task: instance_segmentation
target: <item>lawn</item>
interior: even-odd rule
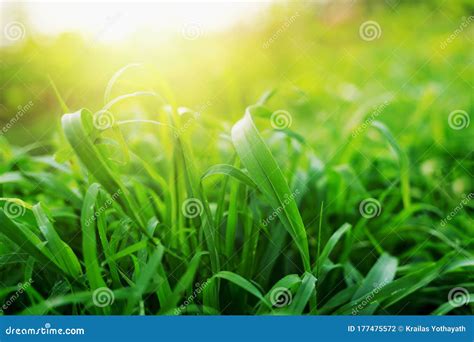
[[[51,36],[34,31],[27,20],[5,14],[0,58],[0,310],[1,314],[54,315],[380,315],[474,315],[474,180],[473,69],[474,5],[471,1],[388,1],[276,3],[227,29],[209,32],[198,26],[175,31],[168,39],[145,31],[119,42],[95,42],[74,31]]]

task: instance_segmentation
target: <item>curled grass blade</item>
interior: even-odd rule
[[[70,144],[80,159],[89,171],[100,183],[107,191],[110,195],[119,194],[116,198],[128,215],[133,218],[141,230],[150,240],[156,244],[156,242],[146,229],[146,225],[140,216],[138,206],[128,190],[121,181],[110,168],[91,140],[92,124],[92,113],[85,109],[83,109],[75,113],[69,114],[65,114],[62,119],[62,123],[65,134]]]
[[[212,276],[212,278],[219,278],[227,280],[235,284],[256,297],[264,304],[271,309],[271,304],[269,300],[263,296],[259,289],[249,281],[241,276],[235,273],[227,271],[222,271]]]
[[[217,164],[208,169],[201,177],[201,183],[205,179],[213,175],[224,175],[232,177],[243,183],[251,188],[257,188],[257,187],[253,180],[243,171],[237,168],[232,165],[226,164]]]
[[[127,65],[118,70],[112,77],[109,81],[107,85],[106,89],[104,93],[104,105],[108,103],[110,100],[111,94],[114,86],[120,77],[128,70],[134,68],[138,68],[142,66],[141,64],[137,63],[131,63]]]

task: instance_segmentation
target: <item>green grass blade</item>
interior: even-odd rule
[[[67,273],[73,277],[77,277],[82,274],[81,267],[78,259],[72,250],[60,237],[54,228],[52,224],[43,210],[40,204],[35,204],[32,209],[39,228],[47,242],[47,246],[52,255],[56,258],[57,262]]]
[[[128,301],[126,312],[131,314],[136,306],[136,304],[142,297],[147,291],[147,288],[156,274],[159,267],[161,263],[164,252],[164,247],[160,245],[156,247],[147,264],[142,268],[136,283],[133,287],[133,291]]]
[[[169,310],[177,305],[180,299],[186,290],[190,288],[192,289],[193,281],[196,275],[202,256],[208,252],[199,252],[191,259],[185,272],[176,285],[171,296],[167,299],[167,303],[163,304],[161,311],[165,311]]]
[[[231,165],[227,164],[217,164],[208,169],[201,177],[201,183],[205,179],[213,175],[224,175],[232,177],[246,185],[252,188],[256,189],[257,187],[251,178],[244,172]]]
[[[340,291],[335,295],[328,300],[322,307],[318,309],[318,314],[325,315],[329,313],[338,307],[339,307],[345,304],[350,301],[354,294],[357,289],[357,285],[353,285],[351,286],[346,288]]]
[[[448,301],[440,306],[430,314],[435,315],[445,315],[452,311],[452,310],[456,309],[460,306],[452,301]],[[468,293],[466,297],[468,301],[465,301],[465,305],[474,303],[474,293]]]
[[[81,215],[82,239],[83,252],[87,278],[92,289],[95,289],[106,286],[101,274],[101,269],[97,253],[96,219],[96,212],[95,210],[97,201],[97,197],[100,189],[100,185],[94,182],[88,189],[85,196]]]
[[[80,196],[65,185],[63,180],[48,173],[42,172],[25,172],[24,174],[27,179],[30,179],[39,184],[41,184],[42,190],[43,188],[46,193],[60,197],[69,202],[77,208],[81,208],[82,204],[82,199]]]
[[[141,67],[141,64],[137,63],[131,63],[127,65],[118,70],[112,77],[109,81],[107,85],[106,89],[104,93],[104,105],[108,103],[110,100],[111,94],[114,86],[121,76],[129,69]]]
[[[310,300],[315,294],[315,284],[317,279],[310,273],[306,272],[303,276],[300,287],[299,287],[293,300],[289,308],[289,312],[294,315],[301,315],[303,312],[306,306]]]
[[[54,257],[45,246],[44,242],[39,239],[27,226],[19,225],[14,222],[7,216],[2,208],[0,208],[0,224],[1,228],[0,233],[2,234],[19,246],[24,251],[34,258],[41,264],[55,272],[59,272],[62,274],[67,274],[57,262]]]
[[[268,307],[271,308],[271,304],[269,300],[263,296],[259,289],[249,281],[241,276],[235,273],[227,271],[222,271],[212,276],[212,278],[219,278],[227,280],[233,283],[258,298],[263,303]]]
[[[269,149],[260,135],[252,119],[252,111],[259,109],[254,107],[248,107],[244,117],[240,121],[236,123],[232,129],[232,139],[236,150],[243,164],[247,169],[252,179],[277,213],[280,219],[299,249],[304,269],[310,272],[310,265],[309,250],[306,232],[302,219],[293,196],[280,168],[273,157]]]
[[[280,288],[284,288],[289,290],[295,288],[301,284],[301,277],[295,274],[290,274],[277,281],[267,293],[264,298],[270,302],[271,302],[272,293],[276,290]],[[258,312],[260,314],[264,313],[264,310],[269,308],[261,306]],[[261,303],[258,304],[261,305]]]
[[[326,244],[317,261],[315,268],[313,269],[313,273],[318,275],[319,277],[324,278],[324,274],[320,272],[323,266],[327,262],[332,251],[343,235],[349,232],[352,226],[346,222],[332,235]]]
[[[436,263],[432,263],[420,269],[414,271],[381,287],[379,291],[374,291],[370,297],[370,300],[367,300],[367,296],[360,297],[345,305],[335,312],[338,314],[351,314],[354,307],[356,307],[365,300],[369,306],[372,303],[383,303],[383,307],[386,308],[396,303],[410,294],[427,285],[435,279],[440,276],[440,272],[447,266],[447,258]]]
[[[396,272],[398,263],[397,259],[387,254],[383,254],[377,261],[364,279],[361,285],[353,295],[352,300],[355,300],[362,297],[367,296],[373,292],[378,291],[389,283],[394,279]],[[372,314],[376,309],[379,303],[372,302],[364,308],[358,313],[363,314]]]
[[[107,191],[111,195],[117,195],[116,200],[121,204],[123,208],[136,223],[141,230],[151,241],[156,243],[152,236],[147,231],[143,218],[140,218],[138,206],[128,190],[125,187],[120,180],[112,171],[91,140],[90,136],[93,129],[92,120],[92,113],[84,109],[75,113],[69,114],[65,114],[62,119],[63,128],[66,136],[70,144],[80,159],[87,168]]]
[[[63,98],[60,94],[60,93],[51,77],[48,74],[48,79],[50,84],[53,89],[55,95],[60,105],[61,109],[64,113],[70,112],[70,111]]]
[[[401,148],[393,136],[388,128],[382,123],[378,121],[375,121],[371,124],[380,131],[395,152],[399,161],[400,171],[401,190],[404,207],[406,208],[410,207],[411,202],[410,185],[409,159],[407,155]]]

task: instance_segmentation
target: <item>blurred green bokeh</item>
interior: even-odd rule
[[[83,38],[79,33],[63,32],[53,37],[42,36],[28,30],[28,17],[22,20],[26,32],[23,39],[1,48],[0,126],[6,125],[17,113],[20,107],[32,101],[35,105],[5,134],[9,141],[20,145],[37,140],[50,138],[62,113],[48,78],[52,79],[72,110],[85,107],[95,110],[100,109],[103,91],[109,78],[121,67],[134,61],[150,66],[144,71],[128,79],[135,84],[122,84],[124,90],[150,89],[158,80],[157,73],[167,82],[179,105],[202,111],[204,115],[231,123],[241,116],[246,106],[255,102],[266,89],[278,88],[280,96],[276,98],[276,104],[290,111],[299,120],[294,120],[294,128],[325,150],[331,147],[321,142],[340,138],[341,130],[349,129],[350,119],[360,108],[387,94],[394,97],[379,118],[388,123],[395,132],[405,129],[406,144],[415,136],[425,132],[441,143],[452,143],[465,137],[436,129],[437,120],[445,121],[452,110],[459,109],[472,113],[472,47],[473,25],[469,19],[473,9],[473,1],[431,1],[419,2],[389,0],[383,1],[334,2],[275,4],[250,20],[222,32],[203,32],[197,39],[189,40],[178,34],[166,40],[140,31],[127,41],[104,44]],[[381,29],[380,37],[371,41],[360,39],[359,26],[367,20],[377,21]],[[139,115],[137,105],[133,103],[127,116]],[[430,122],[415,122],[424,116],[420,111],[429,112]],[[456,35],[464,21],[469,25]],[[453,33],[456,39],[446,43]]]

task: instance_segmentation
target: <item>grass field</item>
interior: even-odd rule
[[[140,33],[128,41],[102,43],[71,32],[52,37],[33,31],[26,21],[6,16],[1,53],[0,134],[0,303],[1,314],[160,315],[271,315],[474,314],[474,243],[473,206],[474,188],[473,69],[474,5],[471,1],[436,1],[416,2],[389,0],[382,2],[276,3],[247,21],[221,31],[179,30],[168,39]]]

